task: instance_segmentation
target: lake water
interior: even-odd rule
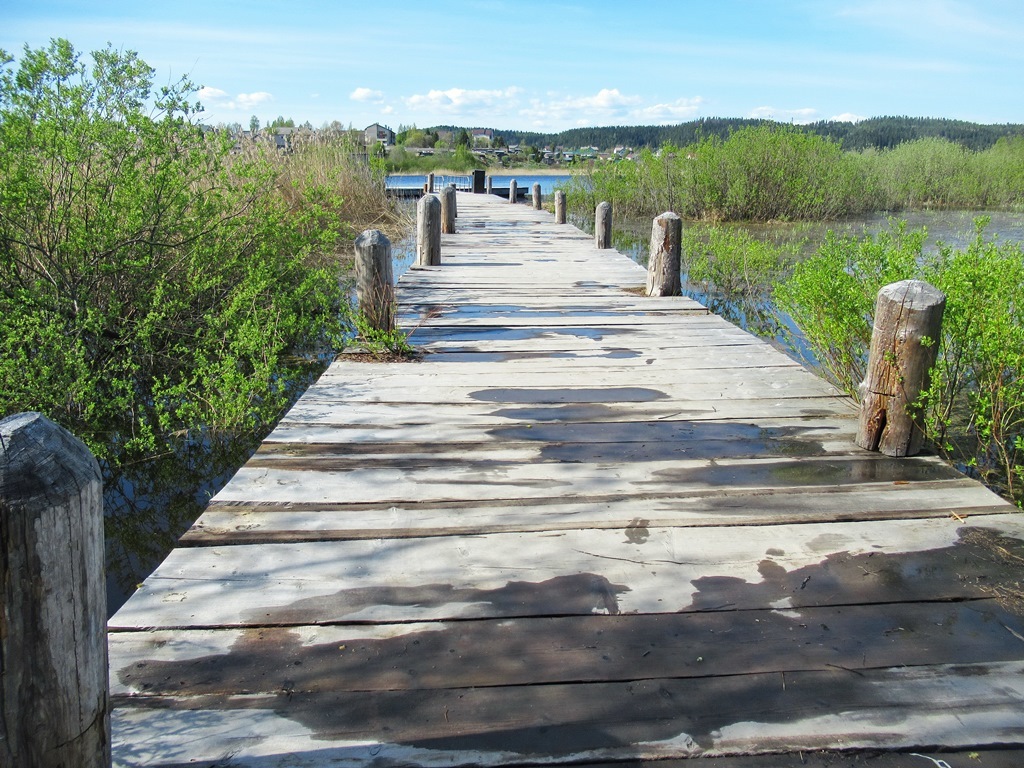
[[[554,192],[556,185],[565,183],[570,179],[571,175],[553,174],[496,174],[487,174],[492,180],[492,186],[499,188],[508,188],[511,180],[515,179],[519,189],[531,190],[534,183],[539,183],[541,187],[541,193],[545,196]],[[387,188],[406,189],[422,189],[426,183],[427,179],[426,175],[394,174],[386,177],[386,184]],[[454,182],[458,188],[463,189],[468,188],[471,183],[469,175],[443,175],[435,174],[435,190]]]

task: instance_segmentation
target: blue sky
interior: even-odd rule
[[[199,88],[207,123],[248,122],[252,114],[265,123],[279,115],[318,126],[334,120],[360,128],[374,122],[425,127],[437,124],[547,131],[590,125],[671,124],[706,117],[764,117],[790,122],[900,115],[954,118],[986,123],[1024,122],[1024,1],[1008,0],[633,0],[574,2],[522,0],[390,0],[386,3],[284,0],[62,2],[53,0],[0,0],[0,48],[19,58],[25,44],[39,48],[55,37],[65,37],[84,53],[107,45],[135,51],[157,71],[157,83],[188,76]]]

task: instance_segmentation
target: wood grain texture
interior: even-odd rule
[[[102,480],[97,462],[84,444],[39,413],[22,413],[0,420],[0,677],[0,765],[13,766],[105,768],[110,762],[107,675],[107,652],[104,629],[106,606],[104,565]]]

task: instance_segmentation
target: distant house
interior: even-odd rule
[[[385,146],[394,146],[396,138],[395,132],[385,126],[376,123],[367,127],[364,131],[364,143],[368,146],[373,146],[382,142]]]
[[[284,152],[292,152],[292,141],[293,137],[296,133],[296,128],[285,126],[281,126],[274,129],[274,133],[272,139],[277,149]]]
[[[494,136],[492,129],[471,129],[470,133],[473,144],[473,146],[479,146],[481,145],[489,147],[492,145]]]

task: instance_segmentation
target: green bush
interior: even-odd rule
[[[944,315],[941,354],[932,376],[932,387],[926,395],[928,433],[946,454],[974,468],[988,483],[999,487],[1011,498],[1020,501],[1024,496],[1021,484],[1024,477],[1022,436],[1024,432],[1024,252],[1018,244],[1001,244],[984,238],[985,219],[978,219],[976,240],[964,251],[941,246],[937,255],[926,264],[923,276],[946,294],[947,304]]]
[[[0,71],[0,344],[0,415],[39,409],[86,441],[108,470],[164,452],[177,440],[197,430],[257,430],[274,420],[317,352],[341,339],[340,310],[344,301],[335,255],[342,229],[333,210],[342,203],[331,189],[317,184],[288,185],[290,197],[279,193],[279,159],[257,149],[233,155],[231,137],[196,125],[192,86],[185,80],[153,90],[153,71],[133,53],[105,49],[84,60],[67,41],[57,40],[41,50],[26,49],[18,65],[5,53]]]
[[[930,388],[921,396],[926,430],[934,446],[949,458],[974,470],[983,480],[1020,504],[1024,499],[1024,289],[1024,252],[1018,244],[1001,244],[984,238],[985,219],[978,219],[975,241],[964,251],[940,244],[936,255],[924,255],[925,231],[906,232],[904,223],[895,223],[888,232],[858,240],[831,236],[815,256],[797,265],[776,287],[775,298],[780,308],[791,315],[829,379],[856,397],[868,354],[875,300],[880,287],[909,277],[927,280],[944,292],[947,298],[937,363],[932,371]]]
[[[890,221],[890,229],[861,238],[839,236],[830,231],[815,255],[795,265],[791,273],[775,286],[774,299],[779,308],[790,316],[804,336],[824,374],[841,389],[854,396],[864,376],[877,292],[882,286],[913,276],[928,234],[923,230],[907,231],[905,222]]]

